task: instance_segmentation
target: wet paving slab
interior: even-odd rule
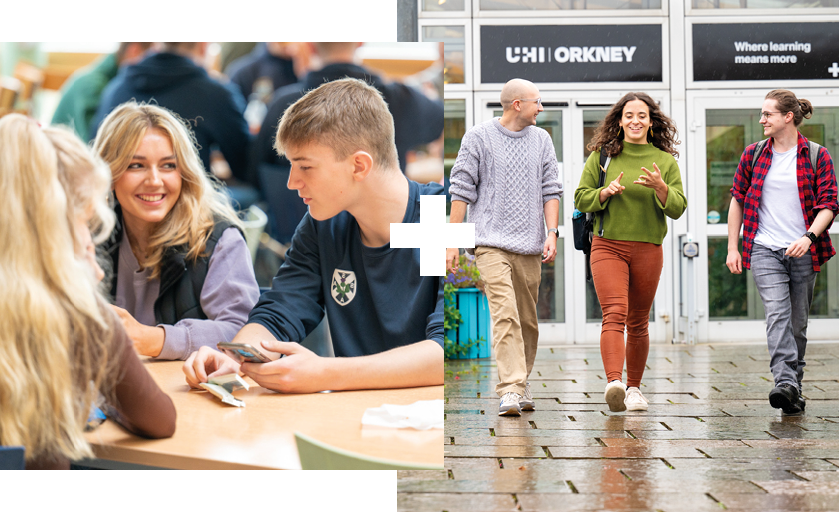
[[[497,417],[496,371],[493,359],[446,362],[444,471],[398,471],[398,509],[406,511],[541,511],[612,510],[616,511],[839,510],[839,343],[810,344],[803,393],[807,400],[807,411],[799,416],[785,416],[768,405],[768,394],[773,386],[766,345],[653,345],[641,389],[650,402],[649,411],[611,413],[603,400],[605,377],[598,347],[556,347],[540,349],[530,382],[537,409],[517,417]]]

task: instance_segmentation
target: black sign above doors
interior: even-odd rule
[[[661,82],[663,74],[662,65],[662,24],[647,25],[526,25],[504,26],[487,25],[481,26],[481,83],[504,83],[513,78],[524,78],[535,83],[610,82]]]
[[[694,81],[776,80],[830,80],[839,78],[839,24],[835,23],[777,23],[693,24],[693,67]]]

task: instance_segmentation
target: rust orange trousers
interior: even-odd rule
[[[602,358],[608,381],[621,380],[625,359],[627,372],[626,386],[638,387],[642,379],[649,350],[649,335],[648,331],[649,317],[663,266],[663,254],[661,246],[646,242],[618,241],[595,236],[592,244],[591,265],[593,280],[603,313],[603,319],[600,343]],[[624,344],[624,333],[626,329],[626,344]]]

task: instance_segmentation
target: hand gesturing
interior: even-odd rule
[[[625,189],[625,186],[622,186],[620,183],[624,173],[622,171],[618,177],[607,186],[604,190],[608,197],[612,196],[616,194],[622,194]]]
[[[655,171],[651,172],[643,166],[641,169],[647,175],[640,175],[638,179],[632,183],[641,185],[655,190],[659,190],[667,186],[662,179],[660,170],[655,163],[653,164]]]

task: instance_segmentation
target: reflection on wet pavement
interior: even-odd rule
[[[807,400],[806,414],[787,417],[769,406],[767,396],[773,385],[765,345],[652,345],[641,389],[651,404],[646,412],[610,413],[603,399],[605,377],[598,347],[557,347],[540,349],[531,379],[536,411],[523,413],[521,417],[497,417],[499,399],[495,396],[496,370],[492,359],[447,362],[446,390],[445,469],[441,471],[398,471],[398,511],[610,511],[839,510],[839,344],[809,344],[803,394]]]

